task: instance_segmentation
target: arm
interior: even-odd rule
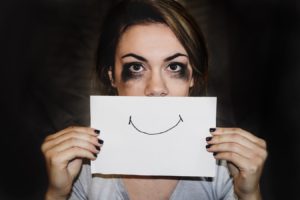
[[[45,158],[46,162],[48,176],[49,180],[49,184],[45,198],[47,200],[63,200],[67,199],[71,191],[74,180],[77,176],[80,170],[82,163],[82,159],[84,158],[92,160],[95,160],[97,155],[100,150],[100,144],[98,140],[98,136],[99,132],[91,128],[83,127],[70,127],[51,135],[46,138],[41,148]]]
[[[219,128],[215,129],[212,129],[212,137],[207,139],[207,149],[209,152],[213,152],[216,159],[227,160],[230,172],[233,177],[234,187],[235,194],[239,197],[240,200],[261,200],[261,197],[259,183],[264,163],[267,157],[266,142],[250,133],[241,129],[237,128]]]

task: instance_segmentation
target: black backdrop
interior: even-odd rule
[[[91,90],[94,66],[94,55],[102,16],[113,1],[47,0],[16,1],[1,1],[0,9],[1,117],[1,137],[0,141],[1,159],[0,199],[42,199],[47,182],[40,146],[45,136],[70,125],[89,125],[89,95],[97,90]],[[209,94],[218,96],[220,125],[225,126],[237,126],[248,130],[266,139],[268,143],[269,154],[261,184],[265,199],[297,199],[300,178],[298,154],[300,150],[299,146],[300,122],[298,117],[300,112],[300,38],[300,3],[295,0],[262,0],[258,1],[222,0],[185,1],[186,6],[197,19],[202,27],[207,40],[210,56]]]

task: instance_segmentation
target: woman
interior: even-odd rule
[[[244,130],[237,128],[211,128],[212,137],[206,138],[208,151],[213,153],[216,159],[221,161],[217,167],[217,175],[214,179],[197,178],[188,180],[181,177],[174,178],[158,177],[111,177],[91,176],[89,164],[82,161],[95,160],[104,142],[99,137],[100,131],[87,127],[70,127],[47,137],[42,145],[42,149],[46,159],[49,181],[46,199],[132,199],[171,199],[175,200],[184,199],[231,199],[254,200],[261,199],[259,188],[259,182],[264,162],[267,156],[265,141]],[[173,0],[125,0],[116,5],[109,13],[104,22],[99,44],[97,72],[100,82],[102,93],[106,95],[144,96],[197,96],[205,94],[205,89],[207,66],[207,55],[204,40],[198,27],[182,6]]]

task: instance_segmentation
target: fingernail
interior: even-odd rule
[[[218,153],[219,152],[215,152],[214,151],[213,156],[216,156]]]
[[[101,144],[105,143],[104,142],[103,140],[99,139],[98,138],[98,143]]]
[[[206,141],[211,141],[212,139],[212,137],[206,137]]]
[[[95,158],[97,158],[97,154],[95,153],[93,154]]]
[[[97,134],[101,133],[99,132],[101,131],[96,129],[93,131]]]
[[[213,144],[210,144],[206,145],[206,147],[207,149],[211,147],[212,145]]]
[[[95,147],[99,152],[100,150],[100,146],[95,146]]]
[[[216,128],[210,128],[209,131],[211,132],[215,132],[216,130]]]

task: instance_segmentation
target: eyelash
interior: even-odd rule
[[[143,69],[141,68],[145,69],[143,65],[140,63],[127,63],[129,64],[125,64],[125,66],[130,72],[135,73],[140,73],[140,71],[136,69],[133,68],[138,67],[140,68],[138,69]]]
[[[187,80],[189,76],[187,65],[183,63],[179,62],[174,62],[170,63],[167,67],[167,69],[171,74],[171,76],[175,78]],[[171,68],[175,66],[176,67],[175,69],[177,70],[172,70]]]
[[[131,79],[136,79],[143,75],[144,71],[146,70],[142,63],[138,62],[129,62],[131,63],[126,63],[123,65],[122,76],[123,81],[127,81]],[[172,63],[168,64],[166,68],[168,72],[170,72],[172,76],[173,76],[176,78],[186,78],[187,74],[187,65],[183,63],[179,62],[170,62]],[[135,67],[139,67],[139,69],[132,69]],[[175,66],[177,68],[175,69],[170,69]],[[142,69],[141,71],[139,70]]]
[[[131,63],[126,63],[123,65],[122,76],[123,81],[125,82],[131,79],[136,79],[140,77],[140,75],[141,77],[143,72],[137,72],[133,71],[133,69],[132,68],[136,66],[141,67],[145,70],[145,69],[142,63],[136,62],[129,62]]]
[[[173,73],[181,73],[186,69],[186,65],[182,63],[178,62],[172,62],[174,63],[170,63],[167,67],[167,69],[170,69],[169,71],[171,71]],[[170,68],[172,67],[176,66],[175,67],[179,66],[180,67],[179,71],[178,69],[176,70],[174,70]]]

